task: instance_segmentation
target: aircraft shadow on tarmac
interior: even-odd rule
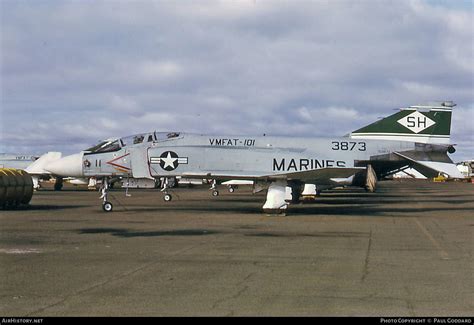
[[[374,198],[373,200],[341,199],[334,199],[321,201],[311,202],[303,202],[299,205],[305,205],[309,206],[314,205],[365,205],[386,204],[388,205],[393,204],[400,203],[400,200],[397,200],[385,198]],[[442,202],[448,204],[459,204],[472,203],[473,201],[472,199],[462,200],[444,199],[442,198],[422,199],[411,198],[402,202],[409,204],[412,203],[429,203]]]
[[[260,232],[257,233],[252,233],[244,234],[245,236],[254,237],[261,237],[294,238],[308,237],[312,238],[369,238],[371,233],[357,232],[325,232],[303,233],[278,233]]]
[[[417,205],[421,203],[439,202],[439,200],[416,200],[405,202],[405,206],[401,207],[396,205],[400,201],[388,200],[376,200],[344,200],[324,201],[308,204],[303,203],[290,205],[288,209],[288,213],[290,218],[297,215],[304,216],[338,215],[345,216],[355,216],[359,217],[368,216],[379,216],[383,217],[395,214],[405,217],[412,217],[414,213],[424,213],[446,211],[452,214],[458,211],[472,211],[472,207],[452,206],[453,205],[461,205],[464,203],[471,203],[473,200],[457,200],[449,202],[450,207],[429,207],[425,204]],[[239,205],[230,206],[224,201],[217,201],[207,204],[193,205],[189,203],[186,205],[146,206],[130,205],[117,207],[116,211],[125,211],[130,213],[147,212],[185,212],[191,214],[197,212],[201,213],[206,212],[220,213],[224,214],[228,213],[249,214],[262,214],[261,204]],[[418,204],[407,207],[411,202]]]
[[[200,236],[211,235],[221,233],[215,230],[199,229],[185,229],[162,231],[155,231],[139,232],[121,228],[85,228],[77,230],[79,234],[110,234],[114,236],[127,238],[140,237],[150,237],[173,236]]]
[[[426,212],[433,211],[472,210],[472,208],[455,207],[445,208],[419,208],[415,206],[409,208],[387,207],[381,208],[380,204],[395,204],[402,201],[395,195],[390,195],[376,196],[368,194],[366,195],[347,195],[327,196],[318,198],[314,201],[303,201],[299,204],[290,205],[289,211],[299,214],[320,214],[339,215],[378,214],[384,212]],[[140,206],[126,203],[121,200],[118,200],[117,211],[123,210],[131,212],[148,211],[173,211],[190,212],[194,211],[231,212],[249,214],[261,213],[261,206],[262,200],[258,197],[244,198],[228,198],[222,197],[214,201],[210,201],[205,205],[192,206],[192,201],[187,201],[187,205],[170,205],[166,206],[153,204]],[[419,199],[415,197],[404,197],[403,203],[422,203],[441,202],[451,205],[459,205],[472,203],[472,197],[469,195],[442,195],[444,196]],[[30,210],[34,211],[63,210],[84,208],[91,207],[88,205],[41,205],[36,204],[32,205],[23,205],[8,210],[11,211],[21,211]],[[227,204],[244,204],[241,206],[227,206]]]
[[[325,193],[317,197],[313,200],[301,200],[301,203],[306,204],[376,204],[385,203],[389,204],[402,202],[406,203],[415,202],[438,202],[442,201],[447,203],[458,202],[462,203],[467,202],[472,202],[472,195],[468,194],[462,194],[448,195],[444,193],[436,192],[439,195],[431,195],[428,197],[417,192],[407,192],[402,194],[388,193],[363,193],[333,193],[329,195]],[[263,202],[261,199],[259,202]]]
[[[182,236],[203,236],[221,234],[234,234],[252,237],[267,237],[290,238],[302,237],[321,238],[338,238],[342,237],[347,238],[353,238],[357,237],[370,238],[370,232],[336,232],[332,231],[326,232],[299,233],[289,232],[272,232],[274,233],[257,231],[259,229],[246,229],[240,228],[233,231],[220,231],[204,229],[182,229],[162,231],[146,231],[142,232],[120,228],[83,228],[76,231],[80,234],[109,234],[113,236],[124,238],[145,237]]]
[[[49,205],[23,205],[16,207],[7,209],[5,210],[12,211],[24,211],[28,210],[39,211],[46,210],[44,211],[51,210],[58,210],[71,209],[75,209],[87,207],[87,205],[53,205],[47,204]]]
[[[433,212],[448,211],[453,214],[457,211],[472,211],[472,207],[461,208],[463,207],[451,208],[426,208],[425,206],[408,208],[369,206],[361,206],[337,207],[327,207],[301,206],[290,210],[292,215],[334,215],[355,216],[359,217],[368,216],[393,217],[393,214],[397,214],[397,217],[406,217],[408,218],[413,217],[412,213],[420,213]]]

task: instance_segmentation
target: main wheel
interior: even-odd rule
[[[212,196],[216,197],[219,196],[219,191],[217,190],[213,190],[212,195]]]
[[[164,200],[164,201],[168,202],[172,200],[172,198],[171,194],[165,194],[163,198]]]
[[[229,187],[228,190],[230,193],[234,193],[235,192],[235,188],[233,187]]]
[[[107,201],[105,202],[104,202],[102,207],[105,212],[111,212],[113,210],[113,206],[112,203],[111,203]]]

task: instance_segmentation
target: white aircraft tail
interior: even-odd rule
[[[61,158],[62,155],[61,152],[49,152],[45,154],[44,154],[25,169],[25,171],[32,175],[39,174],[50,174],[50,172],[46,170],[45,169],[44,167],[48,165],[48,164]]]

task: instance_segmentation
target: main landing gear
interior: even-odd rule
[[[57,191],[61,191],[63,187],[63,178],[61,177],[57,177],[54,185],[54,190]]]
[[[211,181],[211,185],[210,189],[212,192],[212,196],[215,197],[219,196],[219,192],[216,187],[217,183],[215,179]]]

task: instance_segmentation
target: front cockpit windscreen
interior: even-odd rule
[[[107,140],[102,142],[97,145],[85,150],[86,152],[91,153],[100,153],[113,152],[118,150],[122,147],[120,147],[119,140]]]

